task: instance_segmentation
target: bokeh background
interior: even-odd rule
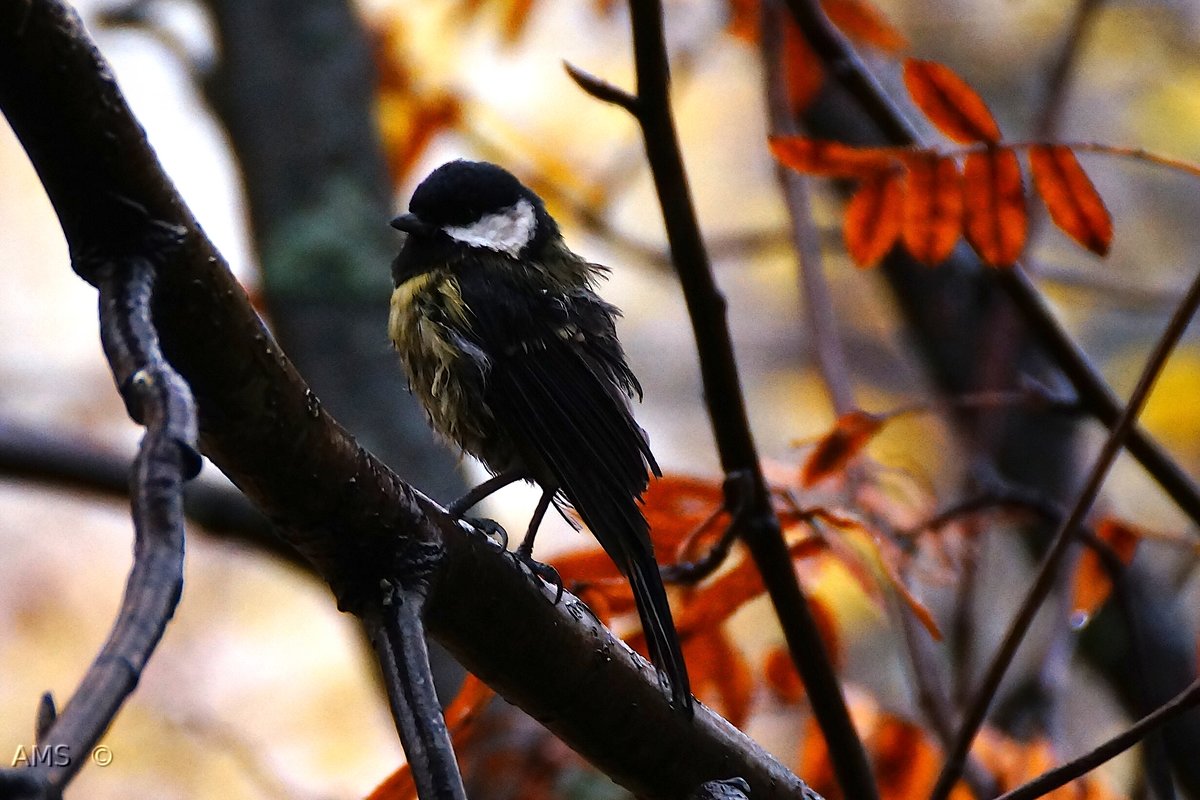
[[[564,59],[626,87],[632,82],[627,12],[620,2],[364,2],[353,9],[371,33],[375,65],[389,80],[375,105],[398,210],[427,170],[452,157],[487,158],[504,164],[542,191],[575,250],[614,268],[603,295],[625,311],[620,333],[647,397],[638,414],[666,471],[718,478],[690,329],[669,264],[638,130],[623,112],[589,99],[566,78]],[[104,742],[115,755],[111,767],[86,769],[72,792],[93,797],[352,797],[365,795],[403,759],[359,631],[320,583],[278,559],[192,526],[183,602],[140,686]],[[751,4],[714,0],[666,2],[678,122],[698,210],[728,306],[754,431],[762,454],[786,470],[835,420],[813,356],[786,214],[768,149],[760,56],[754,43],[730,34],[730,20]],[[311,377],[299,352],[320,328],[301,276],[264,278],[263,262],[280,260],[254,224],[276,224],[261,203],[253,212],[227,128],[204,89],[228,50],[228,16],[202,3],[166,1],[122,6],[91,0],[77,4],[164,164],[202,224],[269,317],[288,317],[285,345],[335,414],[374,449],[390,450],[372,426],[402,401],[379,310],[388,292],[386,216],[329,216],[303,224],[306,232],[328,224],[336,239],[363,235],[384,251],[347,295],[346,309],[370,308],[342,370]],[[125,502],[95,493],[0,476],[0,762],[31,744],[35,703],[44,690],[64,702],[108,632],[129,563],[131,531]],[[18,143],[0,125],[0,427],[51,433],[130,457],[140,432],[126,417],[98,345],[95,292],[73,274],[54,215]],[[1028,263],[1061,319],[1119,391],[1126,394],[1200,254],[1200,186],[1196,178],[1129,161],[1086,155],[1081,157],[1116,219],[1114,250],[1104,261],[1084,253],[1046,224],[1041,227]],[[1058,140],[1108,142],[1200,162],[1200,6],[1185,0],[1094,2],[1061,110]],[[950,64],[985,96],[1010,140],[1033,138],[1048,91],[1047,71],[1069,35],[1076,4],[1042,0],[877,0],[874,4],[909,41],[908,53]],[[861,408],[880,412],[929,399],[932,390],[878,273],[855,269],[839,242],[841,199],[827,186],[815,185],[813,201],[834,308]],[[903,713],[914,706],[894,626],[846,577],[831,571],[810,578],[847,630],[845,674],[888,708]],[[1197,592],[1187,523],[1135,464],[1123,458],[1104,492],[1102,509],[1167,535],[1137,556],[1159,566],[1185,600]],[[903,476],[931,502],[952,498],[964,472],[953,432],[935,415],[914,415],[892,423],[871,445],[870,458]],[[1189,338],[1174,359],[1145,415],[1145,424],[1193,474],[1200,466],[1200,348]],[[1016,598],[1029,557],[1014,537],[986,538],[1003,567],[980,589],[993,611],[980,617],[979,640],[991,642]],[[1096,721],[1066,742],[1076,748],[1122,723],[1118,704],[1085,676],[1065,716]],[[765,608],[755,604],[733,619],[739,643],[759,649],[778,638]],[[794,729],[766,703],[751,732],[789,759]],[[404,475],[443,500],[482,472],[465,462],[461,478],[416,468]],[[488,510],[511,529],[521,530],[535,495],[513,487]],[[560,522],[538,543],[541,557],[590,543]],[[887,86],[900,87],[896,56],[867,50]],[[1094,450],[1098,431],[1086,425],[1077,452],[1055,455],[1075,460]],[[271,133],[284,148],[307,131],[281,126]],[[1028,670],[1043,653],[1036,641],[1022,653]],[[932,585],[925,597],[935,607],[949,588]],[[259,102],[269,111],[273,88],[266,82]],[[390,390],[372,373],[391,369]],[[1111,770],[1114,781],[1126,780],[1129,765]]]

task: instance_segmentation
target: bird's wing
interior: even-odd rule
[[[536,474],[544,469],[632,585],[653,662],[668,676],[677,706],[691,708],[686,670],[644,518],[638,503],[648,483],[648,471],[660,474],[644,433],[632,417],[627,394],[638,389],[616,338],[612,318],[615,310],[588,291],[567,295],[522,291],[496,276],[485,282],[461,281],[464,302],[471,309],[473,337],[492,359],[484,396],[497,425],[504,426],[527,458],[541,463],[526,464]]]

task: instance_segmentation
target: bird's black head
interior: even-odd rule
[[[449,247],[485,249],[517,258],[527,256],[558,234],[557,226],[547,212],[541,199],[509,172],[491,163],[459,160],[444,164],[433,171],[416,189],[409,204],[410,213],[402,215],[391,222],[392,226],[409,234],[409,238]]]

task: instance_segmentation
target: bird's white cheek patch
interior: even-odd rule
[[[450,226],[443,228],[444,232],[452,238],[467,245],[484,247],[516,257],[533,237],[537,224],[535,209],[530,201],[523,199],[513,205],[499,212],[490,214],[467,226]]]

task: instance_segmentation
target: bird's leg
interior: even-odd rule
[[[446,511],[453,519],[460,519],[466,511],[500,489],[510,484],[527,477],[525,471],[518,469],[510,469],[493,476],[471,489],[465,494],[447,506]]]
[[[534,543],[537,532],[553,498],[554,490],[544,490],[531,518],[526,534],[516,551],[517,555],[524,559],[531,560]]]
[[[447,513],[453,519],[466,521],[471,527],[483,532],[487,537],[497,539],[502,550],[508,550],[508,534],[500,524],[491,519],[479,517],[464,517],[465,512],[498,490],[527,476],[519,468],[502,472],[484,481],[447,506]]]
[[[524,538],[514,553],[516,560],[525,566],[535,575],[545,580],[556,588],[555,605],[561,600],[564,589],[561,577],[555,567],[536,561],[532,556],[532,552],[536,535],[555,494],[556,489],[544,489],[532,516]]]

